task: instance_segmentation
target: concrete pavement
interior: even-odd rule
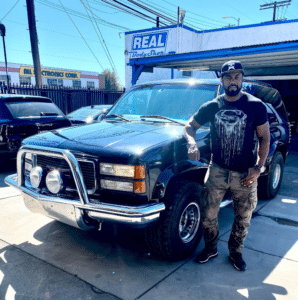
[[[298,139],[292,142],[290,154],[287,159],[282,186],[278,196],[271,201],[260,200],[253,217],[243,253],[248,266],[245,272],[236,271],[228,260],[227,242],[233,220],[233,211],[231,206],[222,209],[219,215],[220,231],[219,256],[206,264],[196,264],[193,260],[195,254],[187,260],[173,263],[161,260],[148,253],[145,245],[142,231],[112,226],[104,226],[101,232],[84,232],[28,211],[24,205],[20,195],[0,182],[0,299],[126,299],[158,300],[197,299],[298,299],[298,188]],[[13,167],[0,175],[0,181],[3,182],[4,175],[14,172]],[[200,251],[204,245],[202,241],[196,252]]]

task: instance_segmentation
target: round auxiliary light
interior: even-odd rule
[[[54,194],[57,194],[63,190],[64,186],[63,182],[62,177],[59,171],[55,170],[54,170],[50,172],[49,172],[46,177],[46,185],[49,191]]]
[[[43,171],[41,167],[39,166],[35,167],[30,171],[30,181],[31,185],[35,188],[38,188],[40,185],[42,178]]]

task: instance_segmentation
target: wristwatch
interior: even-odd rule
[[[253,168],[257,170],[260,170],[261,173],[265,171],[265,167],[260,165],[255,165]]]

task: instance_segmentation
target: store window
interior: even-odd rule
[[[31,85],[31,77],[25,76],[21,76],[19,77],[20,85]]]
[[[87,88],[89,88],[94,89],[95,87],[95,85],[93,81],[92,82],[88,81],[87,82]]]
[[[81,81],[79,80],[73,80],[73,87],[76,88],[81,88]]]
[[[63,79],[55,79],[47,78],[47,85],[52,87],[55,86],[63,86]]]
[[[185,77],[191,77],[192,75],[192,71],[182,71],[182,76]]]
[[[0,82],[3,84],[7,85],[7,75],[0,75]],[[9,81],[11,85],[11,77],[9,74],[8,78],[9,76]]]

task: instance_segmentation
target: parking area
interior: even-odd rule
[[[245,272],[237,272],[228,260],[227,242],[233,221],[233,211],[231,205],[222,209],[219,216],[220,228],[219,257],[202,266],[193,262],[195,254],[187,260],[173,263],[161,260],[149,253],[145,245],[143,231],[114,226],[104,226],[100,232],[84,232],[40,215],[29,212],[24,205],[20,194],[4,184],[4,177],[15,172],[14,163],[8,164],[0,177],[0,299],[143,299],[265,299],[297,299],[298,291],[297,281],[298,275],[298,188],[298,137],[294,136],[286,163],[282,185],[277,197],[270,201],[260,200],[255,211],[243,253],[248,266]],[[203,242],[201,242],[196,253],[203,249]]]

